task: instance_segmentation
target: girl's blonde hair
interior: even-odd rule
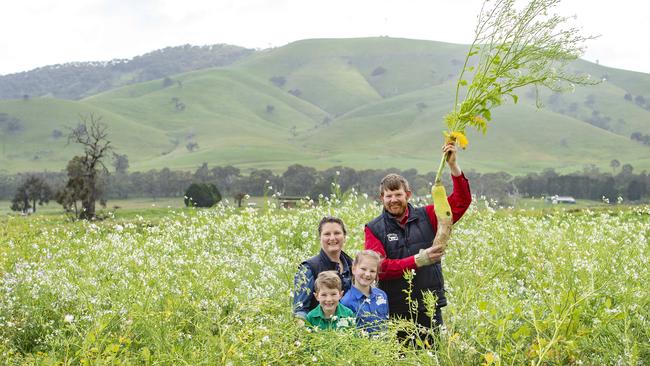
[[[382,258],[381,257],[378,253],[372,250],[363,250],[359,252],[358,252],[353,262],[352,266],[354,267],[358,265],[362,258],[370,258],[376,260],[377,264],[377,274],[379,274],[380,270],[380,266]]]

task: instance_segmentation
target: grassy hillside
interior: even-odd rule
[[[415,168],[422,172],[434,170],[441,142],[442,118],[452,108],[454,84],[466,46],[435,42],[385,38],[335,40],[322,39],[301,41],[279,48],[258,52],[234,65],[174,75],[172,83],[155,80],[119,88],[76,101],[47,98],[0,101],[0,113],[22,121],[22,129],[11,134],[0,129],[0,171],[60,170],[77,151],[75,146],[66,146],[65,128],[76,125],[80,114],[97,113],[109,126],[110,138],[119,153],[128,155],[131,171],[167,167],[174,169],[194,169],[204,162],[214,165],[236,165],[242,169],[267,168],[280,171],[295,163],[322,168],[341,165],[357,168]],[[565,171],[580,170],[590,163],[607,170],[612,159],[631,164],[639,171],[650,168],[650,147],[628,139],[632,131],[650,135],[650,110],[624,99],[626,93],[650,96],[650,75],[607,68],[581,61],[574,67],[607,80],[596,87],[578,88],[572,93],[557,95],[542,93],[545,109],[536,110],[532,91],[522,91],[519,105],[506,105],[496,109],[486,137],[470,131],[470,148],[462,154],[462,165],[482,172],[502,170],[517,174],[549,168]],[[198,143],[197,151],[188,151],[188,143]],[[53,130],[63,131],[64,136],[55,139]]]

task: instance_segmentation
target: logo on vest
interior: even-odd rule
[[[398,235],[393,233],[389,233],[388,235],[387,233],[387,237],[388,241],[398,241]]]

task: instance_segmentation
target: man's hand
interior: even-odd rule
[[[459,176],[462,174],[462,170],[460,168],[457,163],[457,149],[454,143],[447,143],[442,148],[442,152],[448,155],[446,160],[449,167],[453,176]]]
[[[422,249],[415,257],[416,264],[418,268],[429,265],[439,262],[444,254],[444,245],[435,245],[426,249]]]

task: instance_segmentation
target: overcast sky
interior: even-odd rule
[[[129,58],[161,48],[185,44],[204,45],[224,43],[253,48],[279,47],[296,40],[312,38],[339,38],[384,36],[464,43],[472,42],[476,16],[480,9],[482,0],[182,0],[23,0],[3,2],[0,14],[0,75],[14,73],[52,64],[76,61],[99,61],[120,58]],[[599,60],[601,65],[650,73],[650,48],[647,44],[650,24],[650,3],[640,0],[597,1],[591,0],[563,0],[557,10],[560,15],[577,15],[575,23],[583,28],[585,34],[601,34],[600,38],[589,43],[584,59],[591,61]]]

